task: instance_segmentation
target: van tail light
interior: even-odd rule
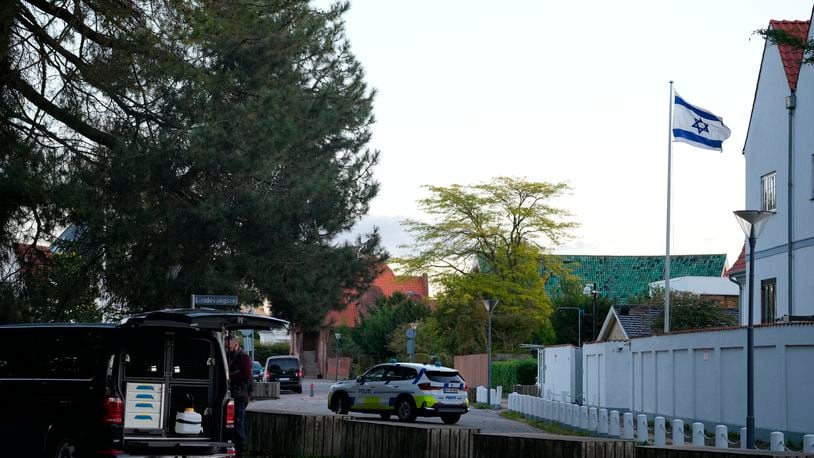
[[[234,428],[234,414],[235,416],[234,408],[235,410],[234,400],[230,399],[227,403],[226,408],[226,415],[225,426],[228,428]]]
[[[115,424],[119,425],[123,424],[124,412],[123,402],[120,397],[110,396],[105,398],[103,405],[104,412],[102,420],[104,423]]]
[[[297,373],[298,378],[302,379],[303,375],[303,370],[300,368]]]
[[[441,390],[442,388],[443,387],[433,386],[429,383],[421,383],[417,386],[423,391]]]

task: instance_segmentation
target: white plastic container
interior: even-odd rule
[[[187,408],[182,412],[178,412],[176,416],[175,431],[178,434],[184,434],[189,435],[200,434],[202,431],[202,418],[199,413],[195,412],[193,408]]]

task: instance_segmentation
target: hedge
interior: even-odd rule
[[[531,385],[536,383],[537,369],[537,360],[533,358],[492,362],[492,387],[503,386],[503,395],[509,395],[516,384],[527,385]]]

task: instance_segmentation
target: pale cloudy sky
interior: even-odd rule
[[[552,251],[562,254],[664,255],[665,239],[669,79],[684,99],[723,117],[732,132],[722,154],[675,142],[673,150],[672,254],[727,253],[732,264],[744,240],[732,213],[744,206],[744,160],[742,151],[764,44],[752,31],[767,27],[770,19],[810,20],[811,0],[690,0],[548,1],[352,0],[346,28],[353,50],[366,69],[368,83],[378,91],[371,147],[381,150],[381,161],[375,173],[382,186],[368,216],[356,226],[362,232],[377,224],[382,230],[384,245],[394,254],[407,239],[398,222],[406,217],[421,217],[415,202],[424,195],[421,185],[469,184],[504,175],[537,180],[569,182],[574,191],[557,204],[571,210],[580,226],[572,239]]]

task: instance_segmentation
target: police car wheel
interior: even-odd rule
[[[454,424],[458,422],[461,416],[460,414],[442,414],[441,417],[443,423],[448,424]]]
[[[385,420],[389,420],[391,416],[391,413],[387,412],[389,413],[381,413],[379,414],[381,418],[381,419]]]
[[[347,395],[342,392],[337,398],[334,405],[334,412],[344,415],[349,413],[350,408],[350,401]]]
[[[415,420],[417,415],[416,408],[414,403],[412,399],[407,397],[403,397],[398,400],[396,407],[397,415],[400,421],[405,422],[411,422]]]

